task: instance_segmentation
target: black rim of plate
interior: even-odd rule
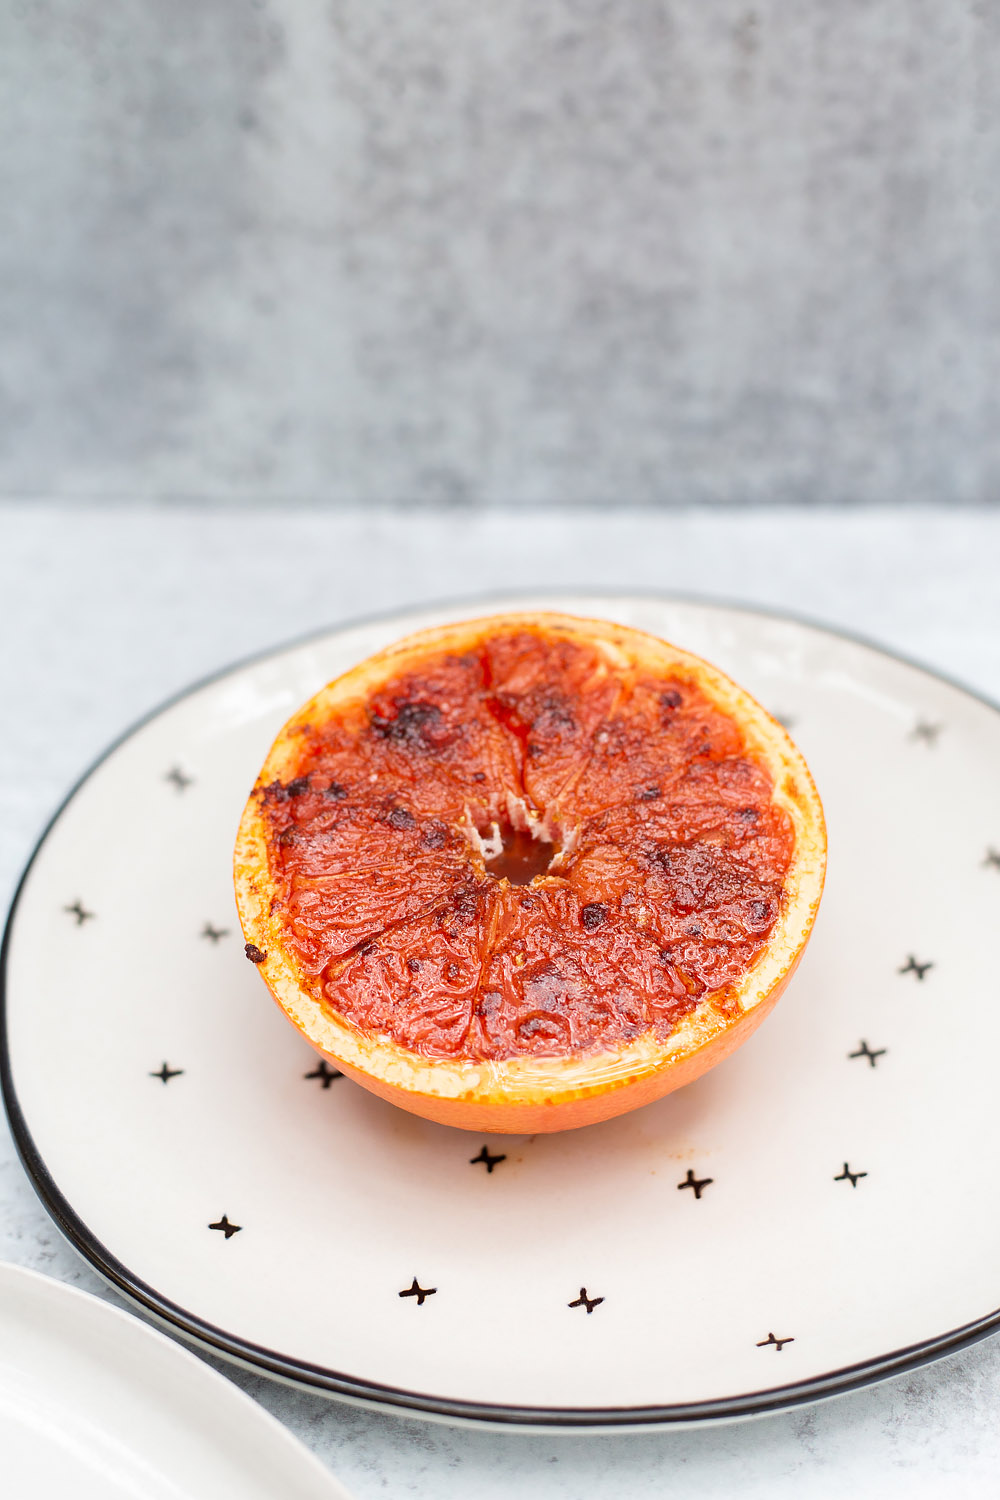
[[[59,1189],[34,1142],[16,1095],[8,1038],[7,1015],[8,956],[19,902],[38,854],[68,807],[99,767],[142,728],[181,701],[244,668],[355,627],[423,611],[468,609],[483,613],[541,597],[551,600],[617,597],[730,610],[793,624],[860,646],[951,687],[1000,714],[1000,705],[958,680],[865,637],[792,612],[731,600],[679,593],[657,595],[648,591],[581,587],[576,589],[510,591],[501,594],[409,603],[402,608],[378,612],[312,631],[285,643],[255,653],[198,680],[151,709],[118,736],[84,772],[54,812],[34,846],[13,895],[0,950],[0,1087],[17,1152],[38,1197],[62,1233],[91,1266],[131,1304],[163,1327],[215,1355],[305,1389],[397,1412],[507,1427],[558,1430],[684,1426],[766,1415],[838,1395],[908,1372],[966,1348],[1000,1329],[1000,1308],[936,1337],[803,1381],[701,1402],[639,1407],[527,1407],[452,1399],[356,1378],[272,1351],[214,1326],[166,1298],[132,1273],[91,1231]]]

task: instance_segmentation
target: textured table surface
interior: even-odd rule
[[[521,585],[617,587],[698,593],[774,606],[873,637],[1000,699],[1000,513],[958,511],[632,515],[369,515],[234,514],[57,508],[0,506],[0,699],[6,707],[0,745],[0,886],[9,893],[47,815],[77,775],[123,727],[194,678],[301,632],[398,605]],[[516,1491],[535,1500],[669,1496],[792,1497],[994,1495],[1000,1455],[1000,1340],[995,1339],[901,1380],[796,1413],[709,1431],[603,1437],[547,1437],[457,1430],[336,1405],[220,1366],[322,1456],[356,1496],[497,1497]],[[0,1147],[0,1256],[111,1297],[47,1219],[22,1171],[4,1126]]]

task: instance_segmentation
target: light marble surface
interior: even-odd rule
[[[346,503],[823,502],[991,499],[1000,484],[1000,11],[982,0],[546,0],[477,7],[458,1],[258,0],[235,5],[139,0],[10,0],[0,7],[0,179],[6,184],[0,255],[0,494],[296,497]]]
[[[609,586],[701,592],[785,608],[878,638],[1000,699],[1000,514],[963,511],[634,515],[537,514],[526,524],[508,515],[301,515],[275,510],[248,516],[196,512],[67,510],[38,505],[0,508],[0,699],[6,707],[0,746],[0,886],[9,891],[45,817],[81,769],[129,722],[195,677],[284,638],[361,613],[489,588],[539,584]],[[536,1500],[665,1496],[880,1497],[994,1496],[1000,1459],[1000,1341],[993,1338],[954,1358],[892,1383],[796,1413],[699,1433],[557,1438],[456,1430],[347,1408],[232,1371],[232,1375],[322,1455],[359,1498],[380,1495],[497,1500],[515,1490]],[[6,1135],[0,1143],[0,1256],[99,1292],[97,1277],[60,1238],[33,1195]]]

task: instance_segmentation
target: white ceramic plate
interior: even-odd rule
[[[990,1186],[1000,1169],[1000,1111],[995,1106],[1000,1027],[995,954],[1000,898],[1000,714],[965,691],[871,647],[789,619],[699,603],[590,596],[468,602],[365,622],[274,653],[200,686],[135,729],[84,779],[43,838],[17,898],[7,937],[5,1093],[20,1151],[42,1199],[81,1252],[129,1297],[177,1331],[257,1368],[347,1398],[456,1419],[589,1428],[734,1418],[832,1394],[947,1352],[995,1327],[1000,1296],[1000,1215]],[[274,1005],[242,951],[230,885],[230,855],[240,808],[274,734],[292,710],[330,677],[414,627],[526,603],[606,616],[659,633],[720,664],[792,725],[826,803],[831,843],[827,892],[806,960],[774,1015],[734,1058],[677,1095],[601,1127],[533,1139],[472,1136],[410,1117],[324,1070]]]
[[[19,1267],[0,1265],[0,1451],[3,1467],[3,1494],[12,1497],[72,1496],[76,1500],[273,1500],[348,1500],[347,1493],[309,1452],[250,1398],[173,1341],[99,1299]]]

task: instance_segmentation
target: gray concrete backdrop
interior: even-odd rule
[[[410,504],[995,501],[1000,491],[1000,6],[989,0],[524,0],[472,5],[465,0],[254,0],[0,0],[0,494]]]

